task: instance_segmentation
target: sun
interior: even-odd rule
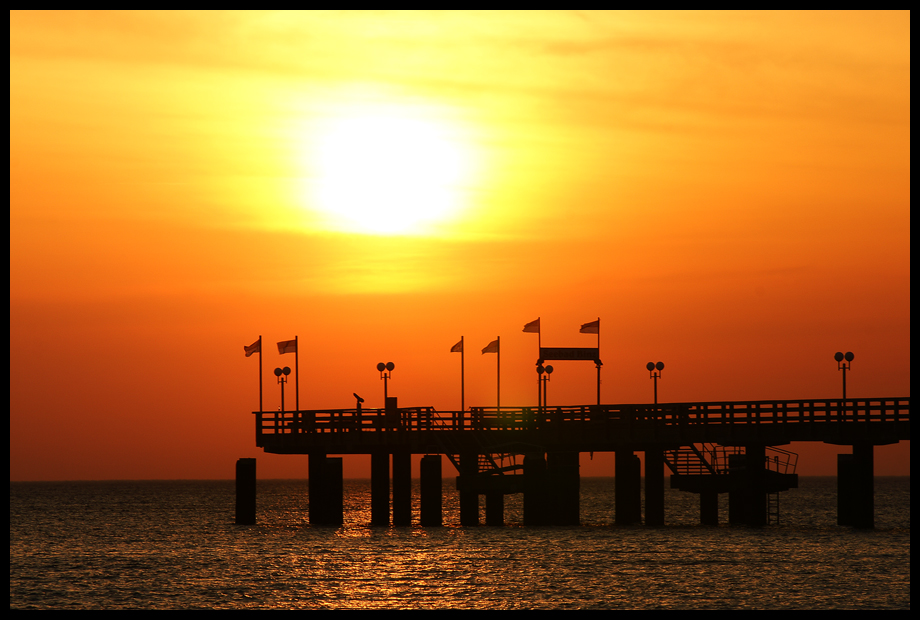
[[[472,166],[471,148],[460,125],[431,110],[415,105],[395,105],[366,104],[341,106],[316,126],[309,141],[308,199],[310,208],[320,214],[326,226],[336,231],[386,235],[429,235],[436,227],[446,225],[462,211]]]

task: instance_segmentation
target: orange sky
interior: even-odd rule
[[[459,356],[448,349],[466,337],[466,405],[494,405],[495,357],[477,351],[502,336],[502,405],[535,405],[536,336],[520,332],[525,323],[541,316],[543,346],[593,346],[595,337],[577,334],[580,324],[600,317],[604,402],[649,402],[653,394],[645,362],[664,361],[661,401],[816,398],[839,396],[841,379],[832,353],[851,350],[857,355],[847,383],[850,397],[910,396],[910,13],[13,13],[10,17],[10,480],[232,477],[236,458],[258,456],[260,477],[304,477],[307,457],[265,455],[255,448],[252,410],[258,407],[257,359],[244,357],[241,347],[264,335],[266,409],[277,408],[281,399],[270,369],[294,361],[271,351],[270,343],[300,336],[302,408],[351,407],[355,391],[372,407],[383,406],[377,361],[397,364],[390,390],[404,404],[459,409]],[[548,391],[551,404],[594,402],[593,365],[559,362]],[[798,445],[800,474],[834,474],[837,446]],[[909,475],[908,443],[876,449],[876,474]],[[583,459],[582,475],[612,475],[612,458]],[[351,459],[346,475],[369,477],[363,459]]]

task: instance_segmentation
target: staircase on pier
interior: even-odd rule
[[[765,498],[766,523],[778,524],[780,516],[779,505],[779,493],[797,487],[798,478],[795,472],[798,457],[796,453],[774,447],[765,447],[763,463],[751,463],[743,447],[708,444],[694,444],[665,452],[665,462],[672,473],[671,486],[680,490],[702,494],[711,493],[743,493],[755,484],[762,487]],[[758,465],[762,465],[762,477],[755,477],[752,471]]]

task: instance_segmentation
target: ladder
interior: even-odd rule
[[[779,499],[779,493],[767,493],[767,524],[780,524]]]

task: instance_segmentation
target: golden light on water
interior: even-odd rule
[[[475,155],[470,140],[459,123],[450,120],[433,106],[412,104],[367,102],[340,106],[313,126],[305,142],[304,165],[304,207],[318,214],[322,228],[338,232],[383,235],[431,235],[441,226],[463,215],[469,187],[474,181]]]

